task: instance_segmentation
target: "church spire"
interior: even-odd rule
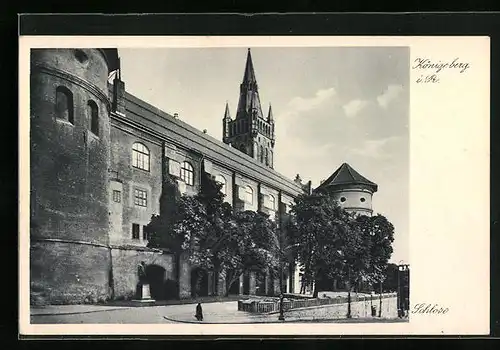
[[[256,84],[256,79],[252,59],[250,48],[248,48],[248,50],[246,64],[243,80],[243,84],[249,84],[247,85],[253,84],[251,83]]]
[[[254,116],[257,118],[264,118],[261,108],[260,97],[259,99],[258,88],[250,49],[248,49],[243,80],[240,86],[240,94],[238,106],[237,108],[236,119],[246,118]]]

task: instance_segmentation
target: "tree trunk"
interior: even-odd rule
[[[181,266],[181,253],[177,252],[176,254],[175,252],[176,264],[176,272],[175,270],[176,276],[176,285],[177,289],[176,294],[177,299],[180,299],[181,297],[180,292],[180,286]]]
[[[382,301],[382,282],[380,282],[379,297],[379,312],[378,317],[381,317]]]
[[[348,294],[347,299],[348,303],[347,318],[351,318],[352,314],[351,316],[351,288],[350,283],[348,289]]]

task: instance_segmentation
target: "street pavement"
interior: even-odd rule
[[[196,304],[183,304],[183,305],[120,307],[89,305],[72,305],[48,306],[41,308],[32,308],[31,313],[31,324],[154,324],[189,323],[200,323],[194,318]],[[278,313],[264,314],[254,314],[237,310],[237,300],[227,302],[217,302],[202,304],[204,317],[203,323],[239,323],[279,323]],[[402,320],[372,318],[344,320],[320,320],[313,318],[297,318],[293,311],[285,313],[285,322],[348,322],[352,320],[352,322],[399,322]]]

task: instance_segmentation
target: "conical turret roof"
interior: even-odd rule
[[[325,189],[328,187],[332,187],[336,188],[348,185],[364,185],[371,189],[373,193],[376,192],[378,188],[378,185],[364,177],[355,170],[347,163],[343,163],[331,176],[317,187],[316,190]]]

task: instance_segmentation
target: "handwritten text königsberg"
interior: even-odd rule
[[[426,58],[416,58],[412,67],[412,69],[416,69],[431,70],[437,73],[444,69],[457,69],[460,73],[464,73],[470,67],[469,63],[460,61],[458,57],[453,60],[448,62],[439,60],[438,61],[434,61],[430,59]]]

